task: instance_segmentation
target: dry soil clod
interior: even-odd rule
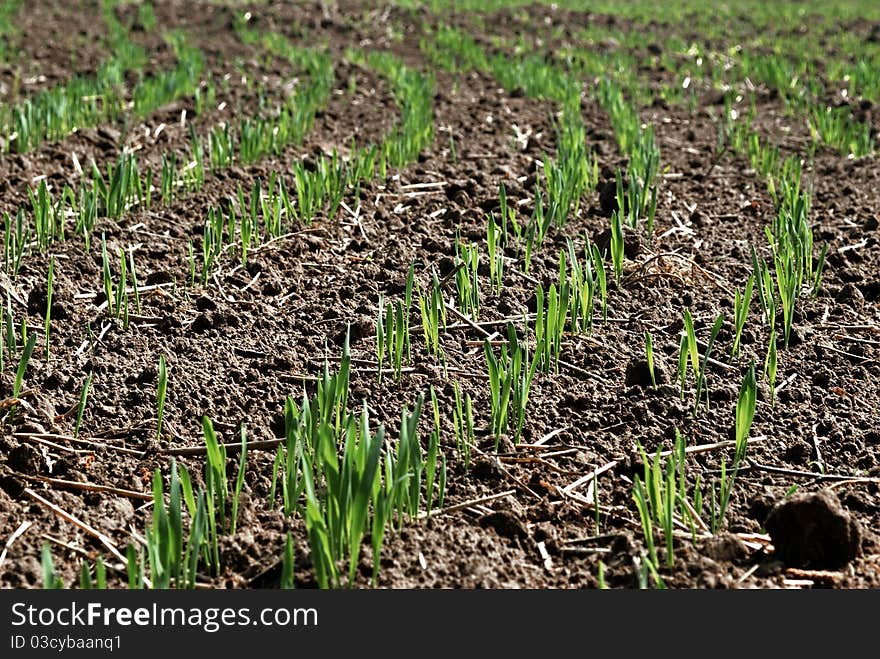
[[[858,523],[842,505],[834,492],[826,489],[816,493],[796,494],[774,506],[764,524],[770,534],[778,556],[788,567],[819,569],[834,569],[843,566],[860,554],[862,531]]]

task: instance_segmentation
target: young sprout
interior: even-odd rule
[[[741,462],[745,455],[748,437],[754,416],[756,405],[757,387],[754,369],[754,363],[752,362],[742,383],[737,401],[735,431],[737,463]]]
[[[633,498],[636,504],[640,519],[643,533],[649,556],[655,565],[658,563],[656,549],[654,542],[653,521],[653,516],[641,478],[636,473],[634,483]]]
[[[684,313],[684,322],[687,350],[694,373],[699,376],[700,366],[700,361],[693,321],[690,311],[687,308]]]
[[[532,255],[536,238],[536,232],[537,232],[535,220],[532,218],[526,227],[524,236],[525,244],[523,259],[523,273],[528,274],[530,267]]]
[[[294,583],[294,554],[292,536],[289,531],[286,536],[285,547],[282,562],[282,573],[280,583],[280,589],[292,589],[295,587]]]
[[[508,324],[508,342],[501,347],[501,357],[497,359],[489,341],[484,342],[484,353],[487,364],[490,394],[491,427],[495,440],[496,452],[503,432],[508,430],[514,443],[518,443],[522,432],[531,383],[538,363],[537,359],[530,360],[527,343],[518,341],[515,329],[512,324]]]
[[[48,542],[44,542],[42,547],[41,560],[43,579],[43,588],[49,590],[64,589],[64,583],[56,573],[50,549]]]
[[[404,331],[403,331],[407,361],[412,364],[412,354],[410,334],[410,313],[412,308],[413,292],[415,281],[415,265],[412,261],[409,268],[405,285],[404,306],[403,310],[404,324]]]
[[[546,307],[545,303],[545,294],[541,286],[536,286],[536,319],[535,324],[536,350],[535,359],[539,362],[543,372],[550,372],[551,368],[557,369],[561,350],[561,345],[570,299],[570,293],[567,280],[563,278],[561,289],[557,292],[556,284],[551,284],[550,288],[546,295]]]
[[[356,572],[362,539],[370,521],[370,501],[382,487],[377,481],[380,477],[380,450],[384,442],[384,427],[380,426],[375,435],[369,431],[366,405],[360,418],[347,414],[344,422],[346,439],[341,461],[334,451],[318,451],[309,458],[304,457],[301,462],[306,498],[305,520],[309,538],[316,579],[322,588],[339,585],[339,561],[347,559],[349,564],[349,584],[353,583]],[[406,433],[413,428],[412,418],[405,415],[399,443],[411,447],[411,439]],[[409,490],[408,478],[400,478],[391,499],[399,500],[403,489]],[[373,533],[384,532],[384,518],[380,529],[377,525],[373,527]],[[317,479],[323,474],[324,490],[316,488],[321,483]],[[398,447],[398,460],[402,457]]]
[[[501,220],[502,239],[501,244],[506,247],[509,243],[508,224],[511,226],[519,238],[520,227],[515,218],[515,208],[508,206],[507,196],[505,187],[502,182],[499,186],[499,204]]]
[[[616,285],[620,286],[623,271],[624,255],[624,239],[621,214],[623,212],[613,211],[611,219],[611,238],[610,247]]]
[[[234,535],[236,531],[238,516],[239,501],[244,482],[247,454],[247,439],[245,426],[242,423],[241,430],[241,448],[238,469],[232,503],[230,535]]]
[[[126,551],[126,571],[128,579],[128,586],[130,590],[140,590],[144,588],[145,584],[145,567],[140,550],[133,544],[128,544]]]
[[[788,347],[790,335],[796,304],[801,282],[790,252],[774,252],[774,259],[778,294],[783,317],[784,347]]]
[[[47,278],[47,303],[45,315],[45,358],[48,363],[50,356],[50,337],[51,315],[54,279],[54,266],[55,260],[53,255],[50,259]]]
[[[160,355],[159,362],[157,398],[157,429],[156,438],[161,440],[161,434],[163,422],[168,379],[165,359],[164,355]]]
[[[383,365],[386,350],[385,311],[384,298],[380,293],[378,305],[378,312],[376,326],[376,351],[378,367],[377,369],[378,375],[378,381],[381,385]]]
[[[815,271],[812,290],[814,296],[817,295],[821,287],[822,277],[828,245],[826,242],[822,247],[818,260]]]
[[[134,252],[130,251],[128,254],[129,269],[131,274],[132,284],[135,300],[136,313],[141,314],[141,307],[139,291],[139,285],[136,273],[134,259]]]
[[[177,169],[176,156],[173,154],[163,154],[160,181],[160,195],[163,204],[168,205],[174,200],[175,189],[178,187],[178,174]]]
[[[531,219],[531,223],[534,228],[533,234],[527,249],[527,253],[531,253],[533,248],[532,241],[536,241],[536,244],[540,246],[542,244],[547,231],[552,223],[553,217],[552,213],[546,213],[545,210],[543,196],[539,181],[536,181],[535,188],[535,201],[534,210]]]
[[[128,301],[127,278],[127,263],[124,251],[120,250],[120,280],[119,285],[116,289],[115,314],[117,318],[122,314],[124,321],[124,326],[127,330],[128,324]]]
[[[653,186],[651,189],[651,199],[648,208],[646,222],[646,235],[648,243],[650,244],[652,239],[654,227],[657,205],[657,187]]]
[[[456,264],[455,278],[458,295],[458,305],[461,312],[474,320],[478,320],[480,307],[480,293],[478,273],[479,265],[479,252],[478,245],[457,240],[457,250],[458,256]]]
[[[396,306],[389,305],[388,310],[388,315],[386,319],[391,318],[393,322],[388,326],[392,329],[391,336],[391,340],[388,344],[391,359],[394,369],[396,382],[400,382],[402,375],[402,365],[404,353],[406,329],[405,314],[402,302],[398,300]]]
[[[25,226],[24,217],[24,209],[19,208],[14,221],[8,213],[4,213],[4,271],[14,279],[17,275],[25,252],[30,239],[30,228]]]
[[[431,385],[430,390],[434,422],[424,463],[424,469],[426,476],[425,498],[426,508],[426,515],[430,517],[434,502],[434,493],[437,489],[437,506],[442,508],[445,497],[445,456],[443,460],[443,464],[439,474],[437,469],[440,452],[440,409],[435,390]]]
[[[703,356],[702,364],[697,372],[697,388],[695,400],[694,414],[696,414],[699,407],[702,391],[705,386],[706,392],[706,404],[708,410],[709,402],[709,393],[706,381],[707,366],[714,343],[723,325],[723,314],[719,314],[711,330],[705,353]]]
[[[416,288],[421,316],[423,333],[428,351],[436,357],[442,357],[443,352],[439,339],[441,327],[446,328],[446,309],[439,280],[436,273],[432,273],[431,288],[423,294],[416,283]]]
[[[775,328],[776,310],[776,300],[773,287],[772,278],[766,262],[763,258],[759,258],[753,246],[752,249],[752,262],[757,285],[758,298],[762,311],[764,323],[770,327],[771,331]]]
[[[775,406],[775,384],[777,377],[777,371],[778,363],[776,343],[777,337],[774,329],[770,335],[767,353],[765,359],[764,372],[764,376],[767,380],[770,392],[771,406]]]
[[[598,290],[601,298],[602,304],[603,322],[607,323],[607,313],[608,309],[607,300],[607,283],[604,263],[604,259],[597,246],[594,242],[591,253],[593,264],[593,268],[596,274],[596,281],[598,285]]]
[[[208,519],[204,489],[194,496],[189,473],[172,458],[169,489],[167,503],[160,469],[155,470],[152,483],[153,505],[152,521],[147,526],[145,533],[147,561],[150,567],[150,577],[153,588],[167,589],[173,586],[177,588],[194,588],[199,561],[203,555],[210,566],[213,559],[208,551]],[[132,587],[145,583],[142,565],[136,550],[131,545],[127,553],[129,583]],[[190,516],[189,532],[185,535],[182,510],[184,501]],[[216,571],[220,566],[213,562]]]
[[[757,389],[754,370],[754,363],[752,363],[743,380],[737,400],[735,424],[735,437],[736,443],[733,463],[729,469],[722,457],[719,485],[719,499],[716,505],[714,482],[711,488],[711,506],[712,510],[711,529],[713,533],[718,533],[722,526],[731,497],[735,480],[741,465],[745,458],[747,449],[748,437],[754,416],[756,403]]]
[[[735,337],[731,353],[732,357],[738,356],[739,352],[741,336],[747,317],[751,301],[755,279],[755,275],[751,274],[746,283],[744,292],[741,294],[739,290],[735,290],[734,312]]]
[[[93,589],[100,590],[107,590],[106,568],[102,558],[98,555],[95,565],[95,577],[93,582],[88,563],[85,559],[81,564],[80,583],[80,589],[85,590],[89,590]]]
[[[377,322],[377,352],[379,379],[381,384],[382,369],[386,352],[392,365],[396,381],[400,381],[402,374],[402,364],[405,350],[407,329],[406,318],[402,302],[398,300],[396,306],[391,303],[384,305],[384,300],[380,294],[379,305],[379,312]]]
[[[661,530],[665,541],[667,566],[671,568],[674,564],[674,540],[677,527],[690,528],[695,540],[697,526],[702,527],[703,523],[699,516],[702,503],[699,493],[699,488],[695,487],[693,505],[688,499],[686,464],[686,441],[676,428],[674,447],[663,465],[661,457],[661,448],[657,449],[653,459],[649,459],[643,447],[638,444],[643,464],[643,477],[635,476],[633,495],[640,517],[649,557],[654,564],[658,564],[653,534],[655,526]]]
[[[24,375],[36,343],[37,335],[32,333],[26,341],[15,376],[12,395],[12,399],[17,399],[21,391]]]
[[[471,447],[475,444],[474,425],[471,395],[466,393],[463,402],[459,385],[457,381],[453,385],[454,389],[455,405],[453,409],[453,425],[455,436],[457,452],[463,459],[465,471],[469,471]]]
[[[709,395],[706,383],[706,367],[709,361],[711,352],[718,335],[723,325],[723,314],[719,314],[712,327],[704,355],[700,358],[693,321],[690,311],[686,309],[684,313],[684,323],[685,331],[682,337],[680,348],[677,376],[681,381],[681,396],[684,397],[684,388],[686,383],[687,365],[689,359],[696,378],[696,392],[694,410],[694,414],[697,413],[704,388],[706,392],[706,404],[709,405]]]
[[[604,590],[609,589],[605,581],[605,566],[603,561],[599,560],[598,564],[597,575],[597,586],[599,590]]]
[[[436,471],[437,446],[433,447],[435,452],[424,457],[417,433],[418,422],[425,396],[419,395],[413,412],[409,413],[406,408],[402,411],[399,438],[395,449],[393,462],[389,462],[390,468],[390,481],[397,484],[392,490],[393,507],[397,514],[398,525],[402,524],[405,516],[411,520],[419,517],[422,483],[422,476],[430,471]],[[435,430],[439,419],[439,410],[435,421]],[[429,464],[429,460],[433,460],[434,464]]]
[[[105,234],[102,232],[101,241],[102,266],[103,286],[105,297],[108,307],[108,312],[111,316],[114,315],[113,305],[115,297],[114,292],[114,288],[111,274],[109,258],[107,250]]]
[[[235,148],[234,141],[230,133],[228,122],[211,129],[209,137],[210,141],[210,158],[212,169],[220,169],[232,166]]]
[[[571,263],[570,281],[571,301],[569,310],[572,330],[576,332],[592,332],[596,293],[597,289],[602,300],[604,315],[604,305],[608,303],[605,298],[604,267],[600,272],[595,269],[595,258],[588,241],[585,246],[584,251],[585,258],[582,264],[578,261],[573,242],[568,240],[568,252]]]
[[[684,472],[675,468],[677,455],[674,451],[667,461],[664,469],[660,462],[660,450],[658,449],[653,461],[649,461],[644,449],[639,445],[644,466],[644,481],[647,491],[647,509],[649,514],[662,530],[666,543],[667,566],[671,568],[674,564],[674,540],[673,531],[676,509],[678,489],[675,476]],[[658,564],[656,554],[651,554],[651,559],[654,564]],[[682,441],[680,435],[676,432],[677,441]]]
[[[11,358],[16,350],[17,346],[15,323],[12,310],[12,305],[11,296],[7,290],[6,300],[7,302],[4,312],[4,325],[3,342]]]
[[[504,250],[500,243],[503,242],[503,233],[499,240],[497,224],[494,215],[490,213],[488,217],[487,241],[490,272],[490,279],[496,295],[500,295],[503,289]]]

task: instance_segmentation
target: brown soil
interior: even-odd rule
[[[38,348],[25,375],[26,406],[0,427],[0,543],[27,520],[34,524],[12,544],[0,573],[2,587],[40,587],[40,546],[51,536],[56,565],[67,584],[74,584],[81,559],[102,552],[101,544],[27,496],[28,487],[124,546],[150,517],[143,501],[41,483],[42,476],[148,492],[154,468],[167,475],[171,460],[154,440],[158,358],[166,355],[170,381],[165,423],[172,447],[201,446],[201,416],[210,416],[224,441],[234,442],[243,423],[252,441],[275,438],[283,429],[283,400],[302,394],[303,376],[319,373],[325,357],[338,358],[346,326],[351,325],[353,358],[374,360],[377,297],[400,295],[410,262],[423,282],[433,266],[449,271],[457,232],[473,241],[485,241],[485,213],[496,208],[500,182],[523,218],[531,212],[536,161],[555,154],[554,106],[506,92],[488,75],[436,73],[435,140],[412,165],[346,199],[352,210],[360,205],[359,226],[344,211],[256,251],[244,270],[227,261],[206,288],[189,288],[188,244],[200,241],[207,208],[273,171],[289,172],[293,160],[381,139],[400,114],[383,80],[342,60],[345,47],[391,49],[413,65],[426,66],[416,44],[428,14],[349,7],[331,10],[316,4],[254,6],[254,20],[299,39],[328,44],[336,59],[337,90],[304,144],[250,166],[210,174],[204,189],[171,205],[99,223],[110,248],[140,245],[135,254],[141,284],[176,283],[142,297],[142,317],[126,330],[115,322],[90,349],[79,346],[108,322],[102,310],[100,243],[87,253],[79,237],[56,245],[51,361]],[[522,445],[504,440],[496,456],[485,428],[489,418],[480,336],[467,328],[451,330],[443,339],[453,376],[474,399],[480,452],[468,472],[456,455],[450,419],[444,419],[444,449],[449,459],[448,506],[514,489],[514,494],[433,518],[387,535],[379,580],[382,587],[595,588],[601,560],[607,585],[634,588],[644,545],[631,483],[641,468],[637,442],[649,452],[671,447],[676,428],[696,447],[732,438],[737,391],[750,359],[762,365],[767,339],[755,300],[746,329],[742,357],[731,362],[733,290],[742,286],[750,268],[750,245],[764,247],[763,231],[775,212],[765,184],[742,159],[714,157],[719,111],[707,93],[693,112],[682,106],[646,106],[640,116],[655,125],[663,169],[654,241],[648,246],[631,234],[623,287],[609,291],[609,324],[598,324],[591,336],[566,336],[560,373],[535,376]],[[822,150],[807,175],[813,186],[816,240],[830,243],[822,292],[800,302],[791,348],[779,351],[781,387],[773,407],[762,380],[748,467],[739,473],[724,533],[699,542],[677,541],[674,568],[660,571],[668,587],[785,587],[790,579],[810,579],[811,569],[833,569],[811,579],[816,587],[880,587],[878,478],[880,379],[879,249],[880,170],[873,159],[849,160]],[[304,525],[267,510],[273,453],[249,453],[238,533],[223,544],[224,575],[206,580],[217,586],[277,587],[285,533],[294,532],[297,586],[314,586]],[[26,199],[26,184],[46,173],[55,187],[74,182],[69,153],[111,162],[119,146],[166,122],[163,138],[141,143],[142,162],[155,164],[167,150],[185,150],[189,133],[174,126],[189,99],[157,111],[123,137],[115,126],[81,132],[30,154],[0,158],[0,210],[13,210]],[[270,89],[289,79],[285,63],[240,45],[232,29],[232,9],[172,0],[155,3],[160,24],[193,31],[215,80],[233,71],[233,58]],[[411,370],[399,384],[354,369],[351,398],[369,402],[372,419],[395,429],[401,408],[433,384],[444,410],[452,407],[452,385],[418,340]],[[684,308],[690,308],[702,340],[719,311],[727,318],[708,374],[712,409],[694,416],[692,391],[682,401],[673,380]],[[794,487],[825,503],[797,510],[804,522],[832,515],[850,546],[841,551],[790,545],[827,541],[827,537],[768,536],[768,516]],[[596,239],[609,225],[597,192],[564,229],[551,231],[528,276],[549,285],[567,240]],[[48,254],[27,256],[15,285],[28,307],[12,302],[14,314],[42,333]],[[621,161],[607,116],[588,91],[581,106],[589,147],[598,154],[605,184]],[[480,321],[519,317],[534,304],[534,285],[508,267],[501,298],[484,292]],[[230,84],[225,109],[196,118],[198,129],[257,112],[257,95],[245,85]],[[599,524],[591,506],[561,494],[560,489],[613,460],[615,466],[598,477]],[[40,445],[34,433],[71,434],[81,386],[90,371],[94,377],[78,444],[56,437]],[[645,330],[652,332],[662,383],[653,389],[641,369]],[[718,477],[720,450],[692,455],[687,468],[707,481]],[[780,100],[767,97],[757,109],[766,126],[790,121]],[[485,18],[486,33],[512,37],[517,27],[506,16]],[[793,559],[824,554],[846,557],[843,567]],[[8,361],[0,383],[0,399],[10,395],[14,373]],[[58,70],[76,73],[58,49],[46,55]],[[796,150],[801,131],[776,135],[782,147]],[[532,8],[531,23],[539,26],[550,9]],[[405,185],[443,183],[415,196]],[[200,458],[181,458],[193,474],[203,470]],[[62,18],[46,8],[46,25]],[[532,136],[519,145],[515,127]],[[787,549],[774,556],[772,541]]]
[[[75,74],[92,75],[108,53],[102,49],[107,36],[106,26],[100,15],[100,3],[96,1],[81,3],[82,11],[71,11],[69,3],[57,2],[23,3],[23,7],[13,18],[18,29],[7,40],[10,57],[0,67],[0,99],[6,103],[14,102],[17,98],[63,82]]]

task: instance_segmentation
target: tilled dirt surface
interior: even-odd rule
[[[355,6],[330,9],[316,5],[251,7],[254,21],[298,39],[327,44],[336,61],[336,90],[304,143],[258,163],[209,174],[205,188],[172,204],[98,223],[110,249],[134,247],[141,284],[165,284],[141,296],[142,311],[126,331],[102,310],[100,240],[87,253],[79,236],[56,244],[51,360],[37,349],[25,376],[25,408],[7,416],[0,435],[0,543],[27,521],[34,524],[10,546],[0,572],[2,587],[40,587],[40,548],[49,538],[60,575],[72,585],[83,557],[106,553],[94,538],[33,499],[27,487],[125,547],[148,521],[151,472],[171,467],[165,449],[202,446],[201,418],[209,415],[225,442],[234,442],[243,423],[252,442],[281,435],[285,397],[299,396],[327,359],[338,359],[348,325],[354,360],[374,361],[376,301],[401,296],[410,262],[423,283],[433,267],[443,274],[452,269],[456,234],[485,246],[486,213],[496,209],[500,183],[522,218],[531,214],[536,168],[555,151],[555,105],[506,92],[487,74],[435,72],[435,139],[415,163],[345,199],[358,221],[344,210],[256,250],[244,269],[226,261],[206,288],[189,287],[189,240],[198,248],[208,207],[303,158],[380,140],[400,115],[385,81],[343,59],[346,46],[392,50],[414,66],[430,68],[417,47],[428,14]],[[644,544],[631,484],[642,468],[637,446],[671,448],[676,428],[693,448],[732,439],[737,392],[750,359],[762,365],[768,337],[755,299],[738,359],[731,361],[733,292],[750,272],[750,246],[765,247],[764,229],[776,214],[764,181],[740,158],[715,156],[719,110],[710,91],[699,94],[696,108],[658,103],[640,110],[642,121],[653,123],[662,155],[655,240],[630,234],[623,285],[609,291],[609,318],[588,336],[566,335],[560,372],[535,376],[521,444],[503,440],[496,456],[486,428],[489,420],[482,335],[462,324],[442,337],[450,369],[447,377],[416,338],[413,362],[400,383],[353,366],[352,401],[368,401],[373,421],[396,429],[401,409],[433,385],[444,411],[453,407],[453,379],[474,398],[478,448],[469,472],[455,451],[451,421],[444,413],[443,449],[449,460],[447,507],[513,491],[388,533],[379,578],[380,587],[595,588],[601,560],[609,587],[636,587]],[[660,570],[667,587],[879,587],[880,577],[878,482],[880,378],[880,249],[880,169],[872,158],[850,160],[821,149],[809,171],[816,239],[830,246],[821,292],[800,302],[789,349],[781,350],[775,406],[762,379],[747,465],[738,475],[724,533],[694,542],[685,533],[676,542],[674,567]],[[123,144],[138,147],[140,161],[156,166],[164,152],[186,149],[188,130],[175,125],[192,98],[156,112],[125,133],[117,125],[85,130],[27,154],[0,158],[0,208],[11,212],[26,201],[28,183],[43,174],[57,187],[76,181],[69,154],[106,163]],[[276,587],[286,531],[295,538],[297,586],[314,586],[304,522],[267,510],[273,453],[250,452],[237,533],[222,544],[224,574],[201,579],[217,587]],[[232,61],[270,90],[288,81],[285,63],[239,43],[233,30],[234,11],[210,4],[157,2],[159,24],[191,31],[215,80],[232,73],[224,107],[195,118],[199,128],[259,112],[258,99]],[[534,282],[554,282],[566,240],[596,239],[608,228],[608,214],[594,192],[567,226],[549,233],[526,278],[508,265],[503,296],[491,295],[486,275],[480,322],[517,319],[534,308]],[[712,409],[693,414],[693,391],[681,398],[674,378],[684,309],[691,309],[701,341],[720,311],[726,319],[708,376]],[[42,332],[49,254],[26,256],[15,286],[14,315]],[[586,84],[582,110],[589,148],[599,156],[602,188],[622,161],[607,117]],[[761,130],[794,151],[807,129],[768,93],[757,107]],[[170,381],[163,442],[155,442],[158,356],[166,356]],[[56,48],[26,64],[31,76],[81,73]],[[532,8],[529,25],[602,23],[603,17]],[[710,483],[730,448],[693,453],[687,468]],[[655,389],[640,372],[646,329],[653,335],[659,382]],[[70,441],[81,386],[90,372],[94,376],[78,442]],[[522,26],[504,15],[484,19],[482,30],[514,39]],[[45,477],[143,492],[143,499],[44,482]],[[585,502],[592,480],[566,495],[563,488],[605,466],[595,481],[599,515]],[[7,362],[0,384],[0,398],[10,397],[15,365]],[[181,457],[194,475],[202,472],[200,457]],[[47,8],[42,29],[63,17]],[[161,139],[139,139],[166,123]],[[817,525],[826,532],[797,534],[794,530]],[[369,585],[370,565],[363,564],[362,585]]]

